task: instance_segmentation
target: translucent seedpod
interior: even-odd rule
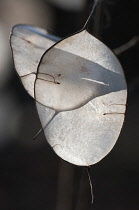
[[[107,46],[90,34],[87,30],[88,23],[95,7],[93,9],[85,25],[81,31],[58,42],[45,52],[40,61],[37,72],[35,83],[35,100],[40,103],[37,109],[44,131],[47,140],[55,152],[63,159],[76,165],[84,166],[88,166],[96,163],[106,156],[111,151],[117,140],[123,124],[126,105],[127,89],[124,74],[121,66],[118,60],[112,51]]]
[[[16,69],[25,88],[32,97],[35,97],[38,112],[46,138],[51,146],[58,155],[65,160],[76,165],[89,166],[99,161],[108,154],[113,147],[117,140],[123,125],[127,92],[126,88],[126,84],[122,68],[116,57],[108,47],[93,36],[87,30],[87,26],[91,13],[83,29],[79,32],[60,41],[59,38],[49,35],[47,31],[39,28],[25,25],[18,25],[13,28],[11,36],[11,45]],[[57,40],[58,42],[54,44]]]

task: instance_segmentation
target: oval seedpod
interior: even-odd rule
[[[15,67],[18,74],[21,79],[23,85],[29,94],[33,97],[34,97],[34,84],[36,76],[37,68],[40,59],[45,51],[52,46],[55,42],[59,40],[60,39],[56,37],[51,35],[44,29],[27,25],[19,24],[21,25],[15,25],[12,30],[11,32],[10,41]]]
[[[23,25],[19,25],[13,28],[11,39],[11,43],[16,69],[26,89],[32,97],[35,97],[38,112],[45,135],[49,143],[56,153],[63,159],[76,165],[84,166],[88,166],[96,163],[106,156],[111,150],[116,142],[121,130],[124,121],[124,117],[126,100],[127,95],[126,84],[122,68],[114,54],[101,42],[89,33],[86,29],[87,23],[86,23],[83,30],[61,41],[54,45],[54,42],[49,41],[50,35],[41,29]],[[59,39],[54,37],[55,41]]]
[[[38,68],[35,83],[35,100],[40,103],[37,107],[38,112],[46,138],[49,143],[58,156],[67,161],[76,165],[84,166],[88,166],[96,163],[106,156],[110,152],[117,140],[121,130],[124,120],[124,116],[126,107],[127,89],[124,74],[121,66],[118,60],[112,51],[107,46],[90,34],[87,30],[88,19],[84,27],[81,31],[62,40],[54,45],[48,50],[44,54],[41,59]]]

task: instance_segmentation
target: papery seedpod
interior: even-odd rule
[[[96,163],[106,156],[111,151],[117,140],[121,130],[124,120],[124,116],[126,107],[127,89],[124,74],[121,66],[118,60],[112,51],[107,46],[90,34],[87,30],[88,19],[83,29],[77,33],[66,38],[57,43],[45,52],[40,61],[37,72],[35,83],[35,100],[40,103],[38,107],[38,112],[46,138],[49,143],[58,156],[67,161],[76,165],[84,166],[88,166]]]
[[[117,140],[121,130],[124,120],[124,116],[126,105],[127,92],[125,79],[121,65],[114,54],[108,47],[93,36],[87,30],[88,19],[84,27],[81,31],[62,40],[55,44],[47,39],[49,38],[47,32],[42,33],[41,29],[31,27],[22,25],[17,26],[12,30],[11,43],[16,69],[21,79],[24,86],[31,96],[35,97],[38,112],[45,135],[49,143],[55,152],[63,159],[76,165],[84,166],[88,166],[96,163],[106,156],[110,152]]]

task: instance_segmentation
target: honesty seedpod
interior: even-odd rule
[[[48,50],[44,55],[39,65],[35,85],[35,99],[43,105],[38,107],[38,111],[47,140],[57,154],[65,160],[74,164],[85,166],[91,165],[99,161],[111,151],[120,133],[124,119],[126,99],[126,85],[123,71],[115,55],[101,42],[91,35],[85,30],[80,32],[61,41]],[[53,116],[55,116],[49,124],[50,125],[46,125]],[[46,107],[52,108],[47,110]]]
[[[34,97],[37,102],[37,108],[41,123],[47,140],[55,152],[63,159],[76,165],[84,166],[88,166],[96,163],[106,156],[113,147],[117,140],[123,124],[126,105],[127,90],[123,71],[115,55],[101,42],[89,33],[85,26],[82,31],[54,44],[48,38],[50,37],[38,33],[36,27],[35,29],[21,25],[14,28],[11,37],[11,43],[16,69],[21,79],[23,84],[29,93]],[[33,94],[33,89],[35,94]]]

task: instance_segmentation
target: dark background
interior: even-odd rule
[[[128,99],[126,116],[123,128],[119,138],[113,150],[101,161],[91,167],[91,178],[93,183],[94,195],[94,203],[91,207],[91,198],[88,178],[85,168],[72,165],[60,159],[52,150],[46,141],[43,132],[34,142],[32,139],[41,126],[38,118],[33,99],[28,95],[22,86],[17,76],[12,62],[8,36],[13,25],[20,23],[32,24],[46,28],[52,33],[61,37],[66,36],[82,28],[91,8],[93,1],[80,1],[79,6],[75,7],[74,2],[71,1],[69,6],[58,5],[58,1],[36,0],[0,0],[0,209],[3,210],[89,210],[139,210],[139,106],[139,43],[137,42],[133,47],[118,55],[120,61],[124,70],[128,88]],[[99,5],[89,27],[90,32],[104,42],[109,48],[114,49],[124,44],[129,41],[134,37],[139,35],[139,5],[138,0],[103,0]]]

